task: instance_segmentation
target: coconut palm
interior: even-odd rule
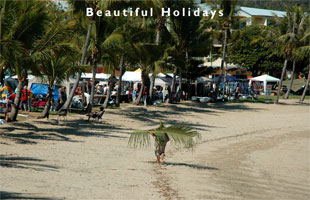
[[[160,46],[157,45],[152,43],[144,43],[140,42],[140,43],[135,44],[133,48],[133,52],[136,56],[135,58],[136,62],[141,69],[142,69],[141,76],[142,83],[141,86],[138,96],[134,104],[138,105],[139,104],[142,97],[143,88],[146,86],[149,91],[149,89],[150,85],[149,74],[152,70],[154,65],[157,65],[157,61],[161,58],[162,54],[162,50],[161,50]]]
[[[26,80],[28,71],[35,67],[35,61],[38,53],[40,52],[43,54],[50,45],[58,37],[54,35],[48,35],[45,43],[38,42],[46,33],[46,25],[49,24],[48,7],[45,3],[36,1],[8,1],[6,5],[7,10],[4,14],[5,22],[5,26],[2,27],[1,32],[2,32],[1,45],[3,44],[1,55],[2,63],[3,61],[8,69],[17,75],[19,84],[18,85],[15,99],[9,117],[9,121],[15,121],[18,113],[18,109],[21,99],[21,89]],[[7,46],[11,44],[15,46]]]
[[[172,39],[171,46],[166,48],[166,52],[169,64],[173,65],[173,78],[171,91],[169,99],[175,92],[176,75],[178,72],[179,78],[179,92],[181,93],[182,87],[182,74],[185,69],[190,67],[190,60],[192,55],[199,55],[204,56],[208,54],[210,44],[209,35],[205,33],[201,27],[202,23],[202,18],[197,17],[193,16],[187,16],[185,17],[173,17],[169,18],[167,24],[170,35]],[[194,4],[190,1],[185,3],[182,5],[177,5],[176,9],[177,8],[188,7],[194,8]]]
[[[292,59],[295,51],[298,49],[298,41],[299,35],[303,35],[304,31],[305,31],[307,26],[307,22],[309,15],[304,13],[302,8],[298,7],[295,7],[287,9],[286,16],[282,19],[277,18],[277,25],[273,31],[273,34],[271,34],[271,37],[275,37],[276,43],[280,49],[280,51],[285,59],[282,70],[281,77],[279,85],[275,102],[276,104],[279,103],[279,98],[283,80],[285,75],[286,70],[288,61]]]
[[[222,29],[222,40],[222,60],[220,70],[219,78],[217,82],[216,83],[216,95],[218,95],[220,82],[222,78],[224,69],[225,59],[227,59],[227,45],[230,33],[230,29],[236,24],[236,20],[235,16],[237,12],[237,8],[236,7],[237,1],[233,0],[218,0],[220,1],[215,1],[215,3],[213,6],[214,8],[219,10],[220,9],[223,11],[223,16],[219,16],[217,15],[213,21],[216,22],[218,28]],[[220,8],[218,8],[218,4]]]
[[[86,12],[86,8],[93,8],[94,13],[95,13],[99,10],[103,10],[107,9],[113,5],[113,3],[117,3],[119,1],[115,0],[107,0],[103,1],[95,0],[68,0],[69,3],[73,8],[74,13],[77,13],[79,17],[86,16],[85,10]],[[89,22],[87,34],[85,40],[83,51],[80,62],[80,66],[85,64],[85,59],[90,42],[90,40],[92,32],[92,27],[94,22],[96,18],[95,14],[94,15],[88,18]],[[68,110],[78,85],[79,81],[81,77],[81,73],[77,73],[76,79],[74,84],[67,99],[67,100],[61,109],[65,109]]]
[[[131,134],[128,142],[129,146],[136,148],[142,148],[149,147],[151,143],[150,142],[150,135],[148,131],[150,131],[160,138],[161,137],[165,137],[165,134],[167,134],[170,140],[177,145],[183,146],[187,148],[191,148],[201,139],[201,135],[197,132],[192,129],[192,128],[182,125],[174,125],[166,127],[164,126],[162,122],[160,122],[160,126],[158,128],[147,130],[137,130],[132,132]]]
[[[80,71],[81,67],[80,65],[76,66],[75,67],[74,62],[75,60],[73,56],[68,55],[68,51],[65,51],[67,55],[61,54],[55,54],[48,57],[48,59],[43,59],[40,63],[43,65],[40,67],[41,77],[42,75],[42,80],[45,80],[48,84],[48,88],[47,97],[46,99],[47,103],[43,111],[39,117],[40,118],[50,117],[49,116],[49,112],[51,105],[52,96],[54,87],[53,87],[55,83],[59,83],[60,84],[65,80],[69,79],[69,77],[77,71]]]
[[[310,20],[309,15],[304,12],[303,8],[299,7],[295,7],[293,10],[295,15],[294,20],[295,26],[295,38],[296,48],[293,49],[292,54],[293,66],[292,70],[292,74],[288,89],[286,93],[283,98],[288,99],[294,79],[295,73],[295,69],[296,61],[305,60],[305,58],[309,57],[309,51],[305,51],[305,49],[309,48],[309,41],[310,27],[309,29],[310,24]],[[284,23],[287,23],[285,19]]]
[[[84,0],[86,1],[78,0],[68,0],[69,4],[72,6],[74,13],[78,13],[79,16],[82,16],[84,13],[84,16],[86,16],[85,11],[87,7],[95,8],[97,7],[96,0]],[[89,22],[87,34],[85,39],[83,51],[79,65],[84,65],[86,55],[90,40],[93,23],[95,19],[95,15],[93,15],[93,16],[89,18]],[[78,85],[81,77],[81,73],[77,73],[76,79],[74,83],[73,87],[70,92],[69,96],[66,101],[64,105],[62,106],[61,110],[63,109],[68,110]]]

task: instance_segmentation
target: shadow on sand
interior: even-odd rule
[[[163,166],[183,166],[195,169],[202,170],[220,170],[217,168],[206,166],[201,165],[197,164],[189,164],[185,163],[171,162],[164,162]],[[158,164],[157,161],[149,161],[146,163]]]
[[[59,168],[58,167],[50,165],[42,164],[39,162],[44,162],[44,160],[34,158],[30,157],[12,157],[1,155],[0,156],[0,167],[15,168],[32,169],[38,171],[43,171],[48,170],[55,171]]]
[[[183,166],[192,168],[202,170],[220,170],[217,168],[206,166],[195,164],[180,163],[174,162],[165,162],[164,165],[171,166]]]
[[[75,142],[79,142],[79,140],[73,139],[69,136],[91,137],[98,136],[96,137],[117,138],[127,138],[124,136],[116,135],[112,133],[119,133],[128,135],[128,133],[124,131],[125,129],[109,124],[105,122],[97,123],[90,122],[80,119],[82,120],[66,121],[61,121],[61,125],[56,125],[58,124],[57,120],[48,120],[50,121],[39,120],[31,122],[16,122],[12,124],[14,126],[4,127],[0,127],[0,137],[9,139],[21,144],[36,144],[40,140],[58,141]]]
[[[18,193],[10,192],[0,191],[0,198],[1,200],[4,199],[23,199],[40,200],[59,200],[56,198],[40,197],[35,197],[31,196],[34,194],[28,193]]]

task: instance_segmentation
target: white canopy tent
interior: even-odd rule
[[[123,74],[122,79],[124,81],[137,82],[141,82],[141,72],[129,71],[127,71]]]
[[[265,74],[266,75],[260,75],[262,76],[255,77],[249,80],[251,81],[249,83],[251,87],[252,83],[252,82],[256,81],[257,82],[263,82],[263,86],[264,92],[266,95],[267,87],[267,83],[270,82],[274,82],[272,83],[276,82],[279,83],[280,81],[280,79],[270,76]]]
[[[111,75],[110,74],[100,73],[96,73],[96,80],[107,80],[109,79]],[[92,73],[82,73],[81,78],[82,79],[92,79]]]
[[[36,76],[30,75],[32,74],[28,74],[27,77],[28,81],[29,80],[35,77]],[[10,78],[17,79],[18,79],[18,76],[16,75],[14,76],[13,76]]]
[[[123,76],[122,79],[124,81],[137,82],[141,82],[141,72],[131,71],[126,71]],[[165,74],[161,73],[160,73],[156,75],[155,81],[155,85],[156,85],[164,87],[167,85],[171,85],[171,78],[166,76]],[[149,74],[150,79],[152,76],[152,74]]]

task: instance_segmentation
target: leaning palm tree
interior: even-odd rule
[[[298,7],[294,7],[288,9],[285,16],[282,20],[277,18],[277,25],[274,30],[272,35],[270,36],[275,38],[276,43],[280,50],[285,60],[283,66],[279,85],[275,102],[277,105],[279,102],[279,100],[282,84],[285,74],[288,61],[292,59],[294,52],[298,47],[298,42],[297,37],[300,33],[300,36],[307,26],[306,23],[308,21],[309,15],[303,12],[302,8]]]
[[[80,71],[81,66],[79,65],[77,66],[73,65],[74,61],[73,61],[71,56],[68,56],[68,52],[67,50],[65,57],[62,53],[62,55],[52,55],[47,58],[49,59],[45,59],[41,61],[42,66],[40,68],[40,76],[42,76],[42,80],[45,80],[48,84],[47,100],[46,98],[47,103],[43,111],[39,117],[40,118],[44,118],[49,117],[49,110],[50,110],[53,91],[53,87],[55,83],[61,84],[64,80],[69,79],[69,77],[77,71]]]
[[[79,14],[79,16],[83,15],[86,16],[85,12],[87,7],[88,8],[93,8],[94,13],[96,13],[98,9],[99,10],[104,10],[108,9],[114,5],[122,1],[114,0],[107,0],[103,1],[93,0],[68,0],[69,2],[73,7],[74,12]],[[80,61],[80,65],[84,65],[85,63],[85,59],[90,42],[92,31],[93,24],[94,24],[96,19],[96,15],[95,14],[89,18],[89,22],[87,34],[85,40],[82,56]],[[76,79],[71,91],[67,100],[61,109],[65,109],[68,110],[68,109],[71,104],[71,102],[75,93],[76,88],[77,88],[81,77],[81,73],[77,73]]]
[[[310,24],[310,20],[309,15],[304,12],[303,8],[299,7],[295,7],[293,10],[294,14],[292,23],[294,23],[295,33],[294,32],[295,38],[296,48],[293,49],[292,54],[293,66],[292,70],[292,74],[288,89],[286,93],[283,98],[288,100],[290,92],[290,91],[293,84],[295,72],[295,69],[296,61],[301,60],[305,59],[303,58],[309,56],[309,50],[305,52],[305,49],[309,48],[309,38],[310,30],[309,28]],[[285,19],[284,23],[288,23],[290,21]]]

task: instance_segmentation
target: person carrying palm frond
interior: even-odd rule
[[[171,140],[174,144],[181,145],[187,148],[192,148],[197,142],[201,138],[200,134],[195,131],[191,128],[186,126],[180,125],[174,125],[167,127],[164,126],[162,122],[160,122],[160,126],[158,128],[144,131],[135,131],[131,133],[128,144],[135,148],[142,148],[150,146],[150,135],[154,136],[155,142],[155,155],[157,159],[158,164],[160,164],[160,160],[162,160],[162,164],[164,163],[165,151],[166,144]]]

